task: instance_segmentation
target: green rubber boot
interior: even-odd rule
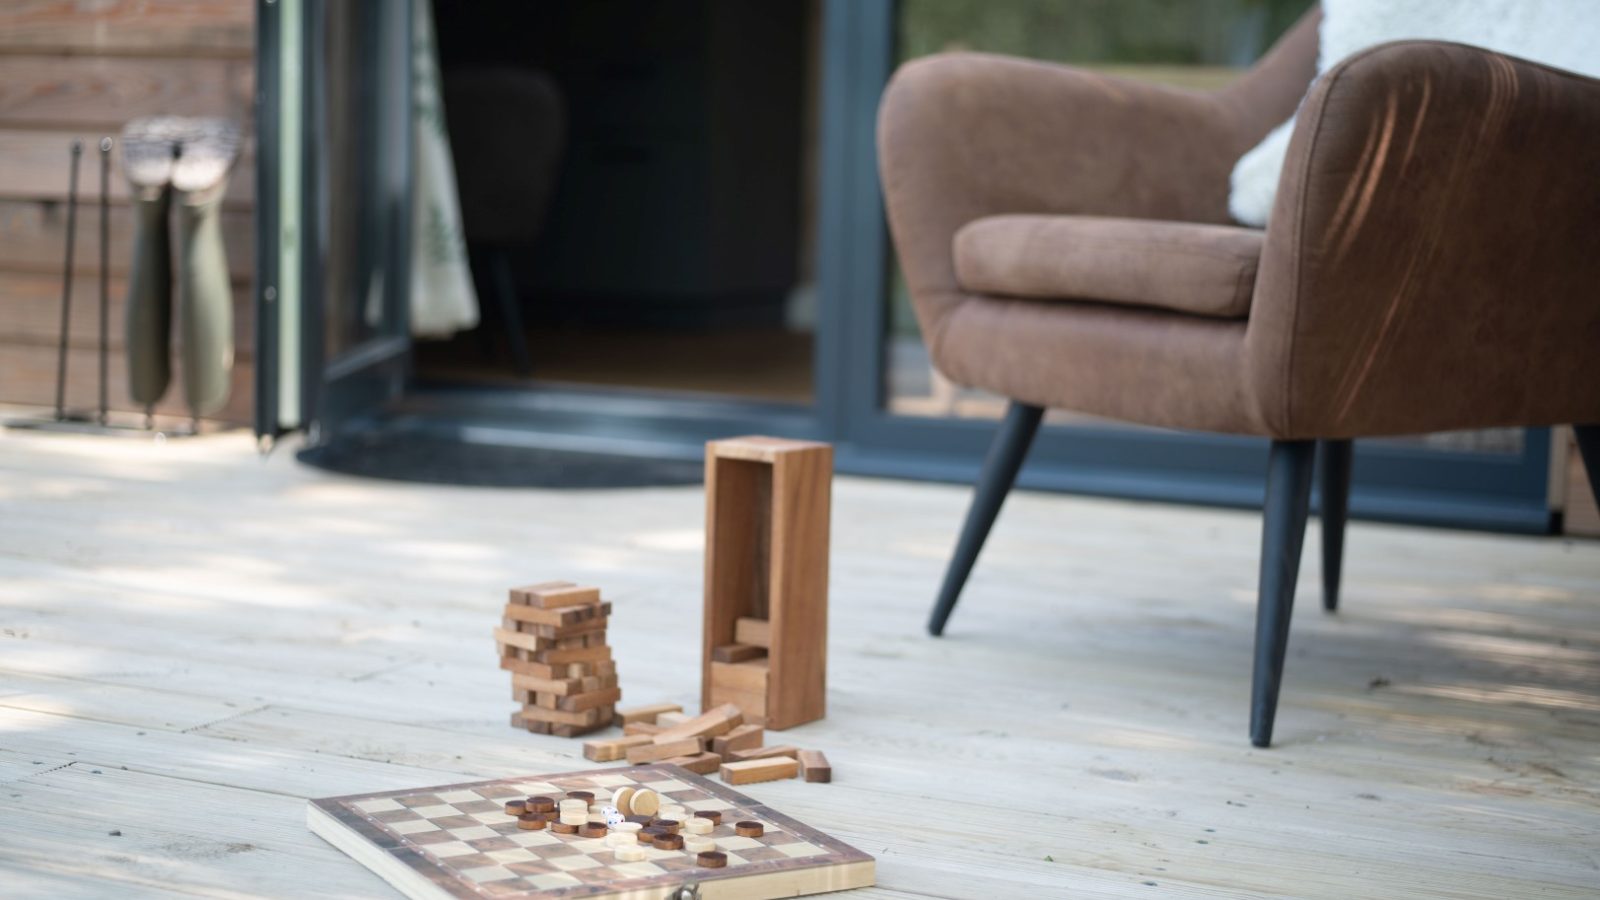
[[[194,418],[217,412],[228,402],[234,353],[234,332],[232,290],[221,226],[221,208],[229,170],[238,155],[239,131],[230,121],[218,119],[192,119],[173,168],[172,185],[178,191],[179,259],[178,286],[185,398]]]
[[[171,176],[178,138],[184,133],[185,121],[175,117],[149,117],[131,121],[123,130],[120,145],[124,175],[129,181],[134,213],[133,249],[125,313],[125,346],[129,370],[129,389],[132,400],[148,410],[162,398],[171,380],[170,347],[172,268],[168,218]]]

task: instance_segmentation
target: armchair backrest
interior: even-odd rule
[[[1221,92],[1220,98],[1229,109],[1239,126],[1236,130],[1241,141],[1240,153],[1259,142],[1270,130],[1293,115],[1315,77],[1318,55],[1318,29],[1323,15],[1319,5],[1313,7],[1288,31],[1273,46],[1244,76]]]

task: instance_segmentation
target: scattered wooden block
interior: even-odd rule
[[[527,605],[543,609],[552,609],[579,606],[597,606],[600,602],[600,592],[598,588],[572,585],[557,585],[548,583],[522,588],[515,588],[510,591],[510,599],[513,604]]]
[[[649,705],[633,707],[617,711],[615,725],[624,726],[636,722],[655,723],[660,714],[670,712],[682,712],[682,705],[667,703],[659,703]]]
[[[660,743],[659,734],[651,743],[637,745],[626,749],[626,759],[631,765],[657,761],[674,757],[698,755],[704,751],[703,739],[696,737],[688,737]]]
[[[797,757],[805,781],[812,783],[831,783],[831,766],[825,755],[821,751],[809,750],[801,750]]]
[[[713,661],[725,663],[736,663],[767,656],[767,651],[761,647],[749,644],[735,643],[722,645],[713,648],[712,653]]]
[[[701,775],[709,775],[717,772],[722,764],[722,758],[713,752],[705,752],[697,755],[668,758],[662,762],[674,764]]]
[[[681,724],[690,720],[691,716],[681,711],[662,712],[656,719],[654,724],[666,727],[670,727]]]
[[[726,733],[739,725],[743,724],[743,715],[736,706],[724,704],[713,708],[690,720],[668,728],[656,737],[657,743],[664,743],[688,737],[709,738]]]
[[[721,757],[727,756],[730,752],[758,748],[764,743],[764,728],[756,724],[746,724],[734,728],[725,735],[714,737],[711,742],[711,752]]]
[[[590,740],[583,745],[583,754],[585,758],[593,761],[606,762],[621,760],[625,758],[627,750],[631,747],[652,743],[650,735],[636,735],[617,738]]]
[[[720,774],[723,781],[731,785],[741,785],[796,777],[799,772],[799,763],[795,758],[787,756],[774,757],[724,763],[721,767]]]
[[[750,617],[740,617],[735,624],[735,640],[736,644],[751,645],[765,651],[770,645],[770,624],[768,620]]]
[[[623,726],[623,731],[625,736],[644,735],[653,737],[665,730],[662,726],[655,725],[647,722],[632,722]]]
[[[797,757],[801,750],[791,745],[778,745],[769,747],[762,747],[740,751],[732,751],[727,755],[735,761],[748,761],[771,757],[786,756]]]

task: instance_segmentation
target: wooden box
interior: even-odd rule
[[[823,443],[760,437],[745,437],[709,442],[706,455],[707,524],[706,529],[702,704],[707,709],[726,702],[736,704],[748,720],[778,731],[825,716],[827,614],[832,447]],[[765,655],[750,648],[765,647]]]

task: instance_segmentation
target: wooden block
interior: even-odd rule
[[[681,711],[662,712],[653,723],[665,727],[672,727],[683,723],[689,721],[692,717]]]
[[[656,736],[657,743],[666,743],[688,737],[709,738],[726,733],[743,723],[743,715],[737,706],[730,705],[721,705],[708,710],[700,715],[683,723],[670,727]]]
[[[603,706],[613,706],[621,697],[621,689],[615,687],[607,689],[557,698],[558,704],[556,708],[566,711],[581,711]]]
[[[825,755],[821,751],[809,750],[801,750],[797,756],[805,782],[818,783],[831,783],[831,766]]]
[[[792,745],[777,745],[769,747],[760,747],[747,750],[730,751],[728,755],[735,761],[749,761],[766,758],[782,756],[798,757],[800,750]]]
[[[705,752],[698,755],[675,757],[664,760],[662,762],[678,765],[697,774],[704,775],[709,775],[718,771],[722,763],[721,757],[713,752]]]
[[[711,666],[711,678],[713,686],[743,693],[766,693],[770,672],[767,659],[763,658],[739,663],[724,663],[712,661]]]
[[[682,705],[667,703],[658,703],[649,705],[632,707],[618,711],[615,724],[622,726],[637,722],[641,722],[654,724],[661,713],[670,712],[682,712]]]
[[[523,729],[536,734],[550,734],[550,724],[545,722],[537,722],[526,720],[521,716],[520,712],[513,712],[510,717],[510,722],[513,727]]]
[[[595,725],[600,719],[602,708],[573,712],[545,709],[535,706],[525,706],[520,713],[523,720],[575,726]]]
[[[560,638],[596,634],[603,636],[609,623],[609,616],[597,616],[580,620],[566,626],[546,625],[512,619],[518,623],[518,630],[549,638]]]
[[[585,647],[541,650],[534,652],[534,661],[550,664],[595,663],[611,660],[610,647]]]
[[[503,647],[507,647],[534,652],[544,651],[553,648],[554,644],[553,640],[502,628],[495,628],[494,634],[496,641]]]
[[[662,743],[657,735],[650,744],[642,744],[628,748],[626,752],[626,759],[631,764],[638,764],[676,757],[698,755],[704,751],[704,740],[699,737],[682,738]]]
[[[503,657],[500,662],[500,668],[510,671],[515,675],[524,675],[539,679],[552,680],[562,680],[570,678],[571,665],[552,665],[522,660],[514,657]]]
[[[712,649],[712,661],[726,663],[735,663],[764,657],[768,654],[764,648],[750,644],[735,643],[720,645]]]
[[[647,722],[631,722],[623,726],[624,735],[642,735],[655,736],[666,729],[661,726],[656,725]]]
[[[504,615],[518,621],[561,628],[569,627],[581,622],[609,616],[611,609],[610,602],[603,602],[596,606],[583,606],[552,609],[544,609],[528,605],[508,604],[505,608]]]
[[[513,673],[511,679],[512,687],[525,691],[536,692],[561,696],[579,693],[583,688],[583,683],[588,679],[553,679],[539,678],[529,675]]]
[[[578,689],[570,693],[580,693],[601,690],[618,686],[618,678],[614,673],[605,675],[591,675],[572,680],[579,685]]]
[[[711,752],[720,756],[727,756],[730,752],[758,748],[764,743],[764,728],[756,724],[746,724],[738,727],[721,736],[713,738],[711,742]]]
[[[617,738],[590,740],[583,745],[583,754],[585,758],[593,761],[606,762],[621,760],[625,758],[627,750],[631,747],[652,743],[650,735],[636,735]]]
[[[721,767],[720,776],[725,783],[732,785],[741,785],[796,777],[799,772],[799,763],[795,758],[787,756],[774,757],[724,763]]]
[[[521,588],[515,588],[510,591],[510,599],[512,603],[532,606],[542,609],[554,609],[578,606],[597,606],[600,602],[600,589],[592,587],[585,587],[568,584],[547,583]]]
[[[527,603],[526,597],[544,591],[556,590],[578,586],[574,582],[557,580],[527,586],[519,588],[512,588],[508,593],[508,600],[512,603]]]
[[[770,645],[770,622],[765,619],[749,617],[740,617],[735,624],[735,643],[752,646],[765,651]]]
[[[556,736],[570,738],[589,734],[610,727],[608,718],[611,713],[609,708],[601,709],[602,720],[594,724],[581,726],[552,724],[548,726],[548,733]]]

